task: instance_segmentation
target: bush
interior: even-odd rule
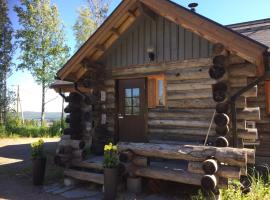
[[[7,122],[4,128],[0,129],[0,137],[12,137],[16,136],[21,137],[51,137],[60,136],[61,134],[61,120],[54,121],[52,125],[53,126],[47,127],[49,126],[39,126],[39,121],[37,120],[25,120],[23,124],[22,120],[17,116],[11,115],[9,115],[7,121]]]
[[[251,187],[251,191],[247,194],[242,194],[241,187],[241,185],[239,181],[232,181],[229,185],[228,189],[222,189],[221,192],[221,199],[224,200],[269,200],[270,198],[270,183],[264,183],[261,178],[255,178],[255,176],[252,176],[251,179],[252,184]],[[201,190],[198,195],[192,198],[194,200],[201,200],[205,199],[203,196]]]

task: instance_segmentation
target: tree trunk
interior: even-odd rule
[[[7,108],[8,104],[7,99],[7,81],[6,83],[7,76],[7,72],[5,68],[3,76],[3,101],[4,99],[3,106],[3,121],[4,125],[6,125],[7,117]]]
[[[45,115],[45,88],[46,90],[45,85],[45,81],[42,81],[42,98],[41,113],[41,125],[43,126],[44,125]]]

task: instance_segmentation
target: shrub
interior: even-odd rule
[[[32,159],[38,159],[43,158],[45,157],[43,149],[44,149],[44,141],[41,139],[38,140],[38,141],[31,143],[31,153]]]

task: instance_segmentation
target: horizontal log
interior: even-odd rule
[[[247,78],[245,77],[231,77],[228,79],[230,86],[231,87],[243,87],[247,86],[248,82],[247,83]]]
[[[169,71],[166,74],[166,80],[170,81],[179,80],[190,80],[205,79],[209,78],[209,74],[208,73],[209,67],[207,66],[202,66],[202,67],[184,68],[184,69]]]
[[[77,140],[65,139],[61,140],[63,139],[61,139],[60,143],[59,141],[59,146],[70,146],[74,149],[83,149],[85,146],[85,142],[81,140]]]
[[[203,176],[204,175],[198,174],[196,174],[188,172],[185,170],[174,170],[158,168],[150,167],[146,167],[148,168],[131,168],[133,171],[132,175],[133,174],[137,176],[149,178],[162,180],[175,182],[187,184],[200,186],[201,184],[201,180]],[[228,187],[227,186],[223,184],[225,183],[220,181],[220,183],[217,183],[220,188]]]
[[[194,161],[203,161],[212,156],[216,158],[220,162],[227,163],[234,166],[246,166],[247,162],[247,149],[239,149],[227,147],[221,148],[210,146],[205,146],[183,145],[173,145],[161,144],[139,143],[135,143],[121,142],[118,143],[119,151],[132,150],[136,154],[141,156],[152,157],[157,157],[167,159],[180,159]]]
[[[236,55],[232,55],[232,53],[229,57],[228,62],[229,65],[235,64],[239,64],[246,63],[246,61],[242,58]]]
[[[167,85],[167,91],[185,91],[195,90],[206,89],[210,89],[212,88],[212,84],[215,84],[216,82],[215,80],[209,79],[200,79],[200,80],[193,81],[195,80],[187,81],[178,82],[170,83],[168,80]],[[191,91],[193,92],[195,91]]]
[[[206,98],[204,99],[193,99],[175,100],[168,100],[167,102],[167,106],[173,108],[206,108],[214,108],[216,104],[212,98]]]
[[[152,119],[148,121],[149,126],[150,125],[159,125],[174,126],[191,127],[203,127],[208,128],[210,124],[210,121],[206,120],[185,120],[181,119],[169,120],[152,120]],[[181,130],[178,131],[181,132]]]
[[[240,167],[237,167],[225,165],[219,165],[218,171],[217,172],[217,176],[227,178],[235,179],[239,179],[240,177],[241,171]],[[204,174],[203,168],[203,163],[201,162],[189,162],[188,165],[188,171],[192,173],[203,174]]]
[[[211,98],[212,96],[212,89],[208,88],[210,89],[203,89],[196,91],[171,91],[167,92],[167,100],[190,99],[207,98]]]
[[[103,185],[104,183],[104,175],[102,174],[94,173],[90,172],[86,172],[78,171],[70,169],[68,169],[64,171],[64,175],[67,176],[72,177],[72,178],[80,180],[85,181],[91,182]]]
[[[246,108],[237,112],[237,118],[240,119],[248,120],[252,121],[256,121],[260,120],[260,107],[252,107],[254,108],[248,107],[250,108]]]
[[[253,97],[257,97],[258,93],[258,88],[259,87],[255,86],[249,90],[241,95],[242,96],[246,97],[247,98]],[[240,87],[234,87],[232,88],[231,89],[231,94],[235,94],[237,92],[242,88]]]
[[[114,77],[121,77],[126,76],[124,77],[135,75],[155,74],[158,73],[168,71],[179,69],[184,69],[188,68],[205,66],[209,66],[213,63],[211,63],[211,59],[207,58],[201,58],[197,59],[191,59],[182,61],[162,63],[158,63],[154,65],[150,64],[148,65],[142,64],[144,65],[140,65],[125,67],[112,69],[111,72],[111,76]]]
[[[79,162],[75,162],[75,160],[72,160],[72,166],[74,166],[84,168],[94,169],[96,170],[103,171],[103,163],[95,162],[83,161]]]
[[[201,179],[203,175],[197,174],[193,174],[183,170],[176,170],[162,169],[150,167],[146,168],[139,168],[134,171],[134,175],[144,177],[162,180],[171,181],[181,183],[200,186],[201,184]]]
[[[165,109],[150,109],[148,112],[148,116],[149,118],[158,119],[199,119],[203,118],[204,119],[211,120],[211,118],[214,112],[214,109]]]
[[[185,136],[206,136],[206,135],[208,131],[208,127],[203,127],[201,128],[199,127],[196,129],[192,127],[189,128],[185,127],[175,127],[173,130],[171,126],[169,130],[169,128],[166,128],[166,126],[157,128],[157,127],[152,126],[148,128],[148,131],[150,134],[157,135],[161,136],[160,135],[177,138],[177,137],[181,138],[181,137],[185,138]],[[212,128],[209,133],[210,136],[214,136],[216,135],[214,129],[215,128]]]
[[[235,77],[243,76],[250,77],[255,77],[257,74],[257,68],[254,64],[246,63],[243,63],[239,64],[235,64],[229,65],[228,71],[229,71],[230,76]]]
[[[256,141],[258,138],[258,133],[257,128],[248,128],[244,130],[241,130],[243,129],[236,131],[239,133],[237,133],[239,138],[247,140],[251,140]]]

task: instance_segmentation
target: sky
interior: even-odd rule
[[[270,18],[270,0],[217,0],[174,0],[174,2],[186,7],[190,3],[195,2],[199,4],[196,12],[221,24],[225,25],[266,18]],[[19,84],[20,88],[20,97],[23,111],[35,111],[39,112],[41,109],[41,87],[37,85],[29,72],[15,72],[8,78],[8,86],[11,90],[15,90]],[[76,21],[78,8],[86,3],[86,0],[51,0],[51,2],[57,6],[60,14],[60,17],[64,24],[66,29],[65,31],[68,46],[71,48],[71,56],[74,52],[75,42],[75,38],[73,34],[72,27]],[[60,96],[52,90],[48,90],[46,94],[46,101],[53,100],[46,105],[46,112],[61,112],[61,106],[62,100]],[[9,8],[9,14],[13,27],[16,31],[19,27],[18,19],[16,14],[13,10],[14,5],[19,4],[19,0],[7,0]],[[109,13],[116,7],[122,0],[111,0]],[[16,57],[20,53],[18,49],[14,58],[14,64],[18,63]]]

